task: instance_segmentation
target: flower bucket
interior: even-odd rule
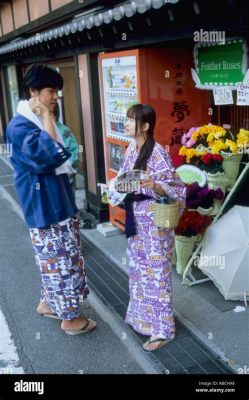
[[[176,261],[177,261],[176,257],[176,253],[175,244],[174,247],[172,257],[171,263],[174,265],[176,265]]]
[[[173,228],[177,226],[179,221],[179,203],[177,202],[170,204],[161,204],[156,202],[154,206],[154,222],[157,227],[162,229],[163,228]]]
[[[175,238],[176,261],[176,269],[177,273],[181,275],[183,274],[185,269],[192,254],[194,245],[197,240],[199,235],[189,237],[178,235],[176,235]]]
[[[230,182],[230,181],[224,172],[218,172],[214,174],[209,173],[211,172],[206,172],[207,178],[208,187],[215,190],[219,188],[225,193],[227,187],[229,186]]]
[[[222,203],[222,201],[215,199],[214,200],[213,207],[212,207],[213,209],[211,213],[208,215],[212,216],[216,216],[218,213],[221,207]]]
[[[227,187],[232,188],[237,178],[239,171],[240,163],[242,158],[242,154],[236,154],[221,152],[221,153],[223,157],[223,161],[222,166],[225,173],[230,182],[229,186]]]
[[[212,207],[207,208],[199,207],[196,209],[196,211],[203,215],[212,215],[212,214],[214,207],[210,206]]]

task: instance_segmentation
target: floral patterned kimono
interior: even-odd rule
[[[151,196],[153,199],[141,201],[134,201],[133,206],[137,234],[128,239],[128,254],[130,258],[129,267],[129,282],[130,300],[126,316],[125,322],[129,324],[138,332],[144,335],[155,336],[159,336],[166,339],[173,339],[175,335],[175,327],[172,304],[171,260],[173,251],[174,241],[174,229],[160,229],[156,227],[153,221],[154,214],[153,207],[155,200],[161,197],[150,189],[143,188],[136,192]],[[180,202],[181,212],[183,211],[185,204],[185,187],[173,167],[169,156],[161,145],[156,143],[147,164],[146,172],[153,175],[153,180],[161,185],[163,190],[172,198],[176,199]],[[139,154],[135,141],[128,146],[119,174],[132,169]],[[110,191],[109,196],[115,195]]]

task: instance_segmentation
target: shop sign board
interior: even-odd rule
[[[226,40],[224,44],[220,43],[208,44],[199,43],[195,46],[194,51],[195,70],[192,68],[192,76],[196,84],[197,88],[210,90],[219,87],[229,87],[236,90],[238,84],[244,81],[245,75],[247,71],[247,47],[244,39],[234,39],[232,40]]]

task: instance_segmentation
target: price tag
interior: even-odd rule
[[[237,89],[237,105],[243,106],[244,104],[245,106],[249,105],[249,84],[239,83]]]
[[[233,104],[232,88],[222,87],[213,90],[214,100],[215,105],[224,105]]]

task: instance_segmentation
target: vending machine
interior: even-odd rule
[[[138,103],[150,104],[156,110],[157,120],[155,131],[155,140],[164,146],[171,156],[176,153],[180,147],[182,134],[194,126],[208,122],[209,93],[195,89],[191,75],[192,59],[192,53],[187,49],[164,48],[162,49],[140,49],[118,52],[104,53],[99,55],[99,66],[101,86],[101,96],[105,151],[106,175],[107,182],[116,176],[120,166],[126,149],[132,139],[124,133],[124,125],[128,108],[132,105]],[[114,207],[110,206],[110,221],[120,229],[124,230],[125,210],[118,206]]]

